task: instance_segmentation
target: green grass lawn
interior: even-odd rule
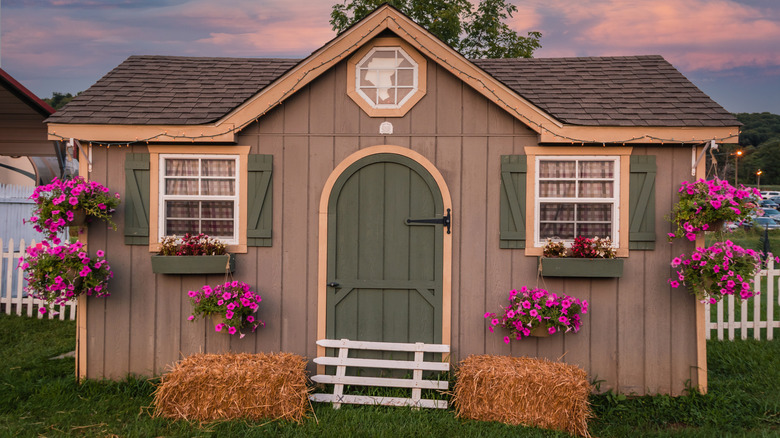
[[[74,359],[49,359],[75,349],[75,325],[72,321],[41,320],[0,314],[0,436],[100,436],[144,437],[163,436],[199,437],[265,436],[300,437],[407,437],[462,437],[564,437],[568,435],[537,429],[457,419],[453,410],[413,410],[406,408],[347,406],[335,411],[327,404],[315,404],[313,415],[301,424],[274,421],[259,423],[236,420],[204,425],[150,417],[155,381],[131,378],[118,382],[88,381],[80,385],[74,381]],[[590,422],[590,432],[597,437],[655,437],[780,436],[780,342],[735,341],[709,341],[710,392],[705,395],[695,393],[681,397],[628,397],[611,393],[591,396],[597,418]]]

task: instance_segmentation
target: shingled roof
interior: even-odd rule
[[[591,126],[700,126],[715,127],[740,125],[734,117],[695,86],[661,56],[487,59],[472,61],[480,68],[535,105],[565,124]],[[51,123],[98,124],[167,124],[196,125],[216,121],[270,84],[300,61],[291,59],[217,58],[153,56],[132,56],[47,120]]]

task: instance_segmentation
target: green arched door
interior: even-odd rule
[[[369,155],[352,164],[338,178],[331,192],[328,207],[328,252],[327,263],[328,283],[326,299],[326,334],[328,338],[373,341],[442,343],[442,303],[443,223],[413,222],[418,219],[441,219],[445,213],[441,193],[435,180],[422,165],[408,157],[389,153]]]

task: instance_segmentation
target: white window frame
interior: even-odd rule
[[[355,89],[358,95],[368,103],[372,108],[379,109],[399,109],[416,94],[419,89],[419,65],[401,46],[378,46],[371,49],[355,66]],[[362,89],[376,89],[381,87],[376,86],[368,87],[361,86],[361,72],[369,69],[363,65],[377,52],[395,52],[395,59],[403,58],[413,66],[411,67],[396,67],[393,69],[397,78],[399,70],[412,70],[413,84],[411,88],[405,86],[399,87],[396,79],[396,84],[390,87],[395,97],[396,104],[380,104],[371,99]],[[407,89],[411,90],[399,102],[397,99],[397,92],[399,88]]]
[[[599,204],[612,203],[612,232],[610,236],[614,248],[619,248],[620,236],[620,225],[621,171],[620,167],[621,157],[610,155],[535,155],[534,186],[534,247],[543,247],[548,241],[540,237],[541,221],[541,204],[548,203],[585,204],[590,203]],[[577,181],[581,181],[578,174],[578,166],[573,180],[569,177],[562,180],[575,182],[575,197],[548,197],[541,199],[540,194],[540,165],[541,161],[610,161],[614,162],[613,178],[583,179],[587,181],[613,181],[613,196],[608,198],[577,197],[579,189]],[[568,247],[574,240],[562,240]],[[555,179],[544,178],[545,181],[554,181]],[[577,220],[575,215],[575,231]],[[597,236],[602,238],[608,236]]]
[[[239,230],[241,226],[239,213],[241,190],[241,162],[240,155],[214,154],[169,154],[159,154],[158,203],[158,227],[160,240],[168,234],[166,228],[166,215],[165,202],[170,200],[225,201],[230,201],[234,202],[233,215],[233,236],[228,239],[220,236],[219,240],[229,245],[235,245],[239,243]],[[233,160],[235,164],[234,187],[234,195],[166,195],[166,168],[165,159],[183,159],[190,160],[194,159],[203,160]],[[204,177],[198,174],[197,179],[229,179],[225,177]],[[202,185],[198,184],[199,191]],[[201,216],[199,220],[204,220]]]

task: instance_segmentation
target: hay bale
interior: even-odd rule
[[[300,422],[311,408],[309,401],[306,372],[306,361],[300,356],[288,353],[262,354],[195,354],[180,361],[164,376],[154,395],[155,410],[153,415],[176,419],[196,420],[204,422],[227,419],[245,418],[254,420],[267,419],[282,419]]]
[[[458,417],[486,421],[495,421],[515,425],[533,426],[563,431],[580,436],[589,437],[587,421],[591,414],[588,398],[591,388],[585,371],[577,366],[535,358],[482,355],[469,357],[461,362],[457,370],[453,401]]]

